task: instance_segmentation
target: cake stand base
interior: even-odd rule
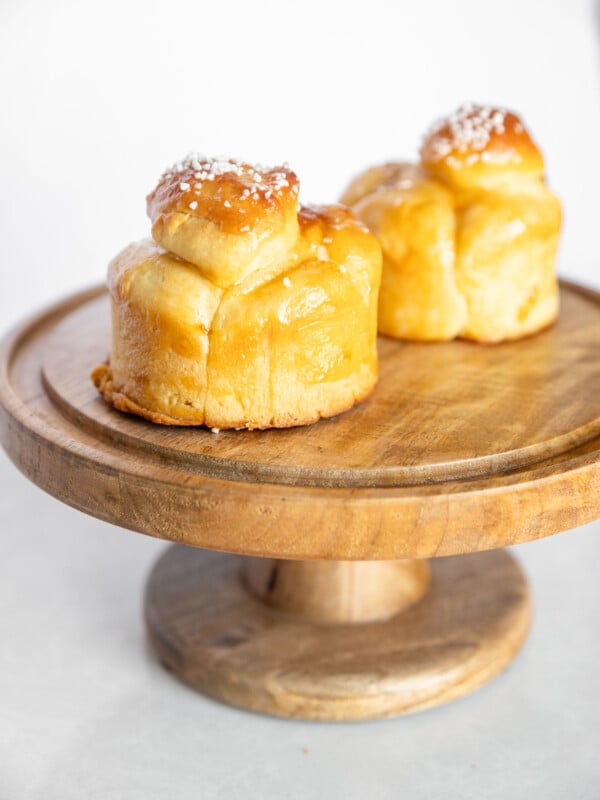
[[[162,662],[186,683],[208,695],[234,705],[277,716],[317,720],[352,720],[396,716],[443,704],[468,693],[491,679],[509,664],[525,639],[532,612],[527,582],[515,559],[502,550],[430,560],[431,581],[426,562],[289,562],[254,559],[174,545],[169,548],[153,568],[147,588],[146,619],[150,640]]]

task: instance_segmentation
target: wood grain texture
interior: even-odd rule
[[[354,623],[386,619],[408,608],[423,597],[430,584],[430,569],[426,560],[353,561],[316,561],[280,560],[261,558],[245,558],[243,574],[245,585],[254,595],[272,607],[303,618],[321,622]]]
[[[516,562],[504,551],[432,560],[432,586],[422,600],[388,621],[345,625],[316,624],[271,608],[247,593],[240,576],[243,558],[172,546],[155,566],[147,586],[146,617],[150,639],[161,660],[184,682],[216,698],[237,706],[279,716],[321,720],[349,720],[392,716],[417,711],[453,700],[484,684],[507,666],[524,640],[531,619],[528,587]]]
[[[538,462],[600,435],[599,367],[595,355],[600,349],[600,322],[598,309],[568,294],[560,327],[521,342],[489,347],[462,342],[432,344],[402,343],[383,337],[379,339],[380,379],[374,395],[353,410],[311,426],[289,430],[211,432],[202,427],[191,430],[153,425],[116,411],[102,402],[88,378],[90,368],[107,356],[110,337],[110,311],[105,297],[83,305],[57,324],[50,336],[41,362],[46,389],[63,413],[102,439],[160,455],[194,471],[214,476],[293,485],[347,487],[402,486],[494,474]]]
[[[30,320],[4,339],[0,352],[0,435],[3,446],[20,469],[42,488],[79,509],[126,528],[201,547],[279,558],[364,560],[417,558],[490,549],[554,533],[595,519],[600,512],[600,296],[567,283],[562,287],[562,311],[558,326],[528,340],[489,348],[456,341],[441,345],[404,344],[384,339],[380,341],[381,380],[373,397],[341,417],[309,427],[282,431],[211,433],[204,429],[166,429],[107,408],[89,382],[89,369],[108,352],[107,302],[101,288],[74,296]]]

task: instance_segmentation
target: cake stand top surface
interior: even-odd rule
[[[528,540],[569,528],[600,516],[600,294],[573,284],[562,283],[560,320],[554,327],[528,340],[483,347],[462,341],[440,344],[402,343],[380,338],[380,379],[372,397],[339,417],[302,428],[250,432],[164,427],[113,410],[98,396],[88,376],[92,368],[107,357],[110,345],[110,316],[106,291],[100,287],[69,298],[29,320],[4,339],[0,356],[0,430],[3,445],[17,466],[38,485],[60,499],[88,513],[130,529],[197,546],[274,557],[356,559],[419,557],[476,551]]]

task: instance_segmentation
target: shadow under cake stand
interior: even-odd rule
[[[120,526],[176,542],[155,565],[147,586],[146,619],[150,639],[161,660],[187,684],[229,703],[275,715],[315,719],[356,719],[399,715],[447,702],[483,684],[507,666],[523,643],[531,617],[527,583],[515,560],[502,547],[572,528],[600,516],[600,294],[563,282],[558,325],[530,339],[485,348],[468,343],[406,344],[380,339],[380,380],[372,397],[347,413],[302,429],[213,433],[203,428],[165,428],[109,409],[88,380],[90,369],[107,356],[110,335],[108,298],[102,287],[78,294],[35,316],[3,340],[0,356],[0,432],[3,446],[16,465],[42,489],[82,511]]]

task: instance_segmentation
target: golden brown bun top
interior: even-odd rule
[[[430,172],[460,187],[501,181],[515,177],[542,177],[544,170],[543,157],[520,119],[515,113],[499,107],[469,104],[461,107],[451,115],[436,122],[425,135],[420,152],[422,165]]]
[[[380,244],[363,221],[358,219],[350,209],[343,205],[333,204],[329,205],[317,205],[301,206],[298,216],[300,234],[295,248],[294,257],[298,263],[316,261],[338,264],[342,272],[365,276],[365,269],[371,276],[370,281],[379,285],[382,258]],[[369,296],[372,286],[368,281],[364,286],[365,297]]]
[[[334,235],[350,235],[354,233],[366,234],[370,237],[370,232],[366,225],[356,217],[350,209],[344,205],[332,204],[328,205],[304,205],[300,207],[298,218],[301,233],[305,236],[309,235],[312,228],[317,225],[326,242]]]
[[[345,262],[355,249],[359,257],[373,258],[377,264],[381,259],[379,245],[365,225],[343,206],[318,206],[300,207],[298,200],[299,182],[293,171],[287,166],[263,168],[233,159],[208,159],[195,155],[190,155],[164,172],[155,190],[147,197],[148,213],[152,220],[152,235],[155,242],[164,250],[198,269],[203,277],[222,289],[237,285],[260,283],[296,264],[309,260]]]
[[[299,182],[294,172],[286,165],[269,168],[257,166],[235,159],[214,159],[195,154],[190,154],[164,172],[155,189],[147,196],[147,213],[154,225],[161,216],[177,213],[211,222],[225,233],[244,233],[283,217],[292,208],[296,209],[298,202]]]
[[[164,172],[157,186],[147,199],[147,210],[152,222],[152,235],[155,241],[167,250],[199,268],[203,275],[222,287],[237,283],[256,270],[277,264],[292,247],[298,235],[298,178],[287,166],[264,168],[234,159],[209,159],[199,155],[191,154]]]
[[[349,206],[354,206],[364,198],[376,191],[382,192],[388,189],[393,190],[410,188],[416,181],[421,180],[424,176],[423,170],[417,165],[409,162],[389,162],[384,164],[371,167],[361,173],[354,178],[341,196],[341,202]]]

